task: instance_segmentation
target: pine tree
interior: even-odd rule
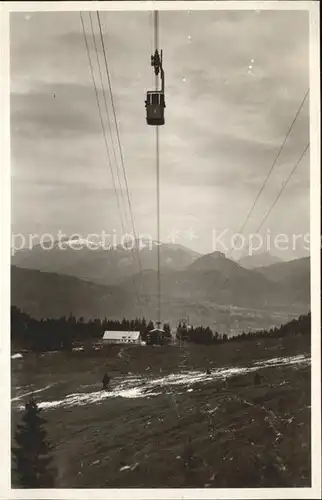
[[[171,329],[169,323],[164,323],[163,328],[166,337],[171,337]]]
[[[150,320],[147,325],[147,328],[148,332],[154,329],[154,323]]]
[[[52,461],[52,457],[50,454],[52,447],[46,439],[47,432],[42,426],[47,422],[39,414],[40,410],[34,401],[31,400],[25,404],[25,410],[22,419],[22,423],[17,425],[15,439],[17,446],[12,449],[15,465],[15,470],[20,487],[25,488],[54,488],[54,470],[50,465]]]

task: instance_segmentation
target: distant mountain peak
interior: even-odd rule
[[[214,252],[204,255],[197,259],[190,265],[190,269],[194,271],[201,271],[205,272],[209,271],[216,271],[221,273],[226,276],[232,274],[230,273],[239,272],[240,268],[239,264],[234,261],[230,259],[222,252],[218,251],[214,251]]]
[[[201,255],[181,245],[165,242],[158,247],[157,242],[149,238],[139,238],[134,242],[130,237],[127,242],[113,246],[109,241],[105,242],[94,241],[94,237],[83,238],[74,235],[73,237],[64,237],[55,242],[53,246],[48,243],[48,250],[39,245],[26,252],[16,252],[12,258],[12,264],[20,267],[72,276],[103,285],[114,285],[141,270],[157,269],[157,250],[160,250],[160,267],[174,271],[184,269]]]
[[[247,255],[239,259],[239,264],[246,269],[253,269],[261,267],[266,267],[280,262],[284,262],[282,259],[272,254],[268,251],[262,251],[260,252],[256,252],[251,255]]]
[[[222,258],[226,259],[227,258],[226,256],[223,252],[217,251],[215,251],[210,254],[209,255],[214,258]]]

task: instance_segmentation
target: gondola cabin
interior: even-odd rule
[[[146,116],[147,124],[156,126],[160,125],[164,125],[165,121],[164,119],[164,115],[165,101],[164,92],[160,91],[147,91],[147,97],[145,102],[146,108]]]

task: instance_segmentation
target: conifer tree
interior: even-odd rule
[[[153,321],[150,320],[147,325],[147,328],[148,332],[154,329],[154,325]]]
[[[19,486],[23,488],[54,488],[55,470],[51,467],[52,459],[51,453],[52,447],[46,439],[47,433],[43,426],[47,422],[39,415],[40,410],[36,403],[31,399],[26,405],[21,424],[18,424],[15,434],[16,446],[12,450],[15,465],[14,469],[16,473]]]
[[[163,328],[166,337],[171,337],[171,329],[169,323],[164,323]]]

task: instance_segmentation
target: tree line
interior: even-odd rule
[[[148,321],[144,318],[137,318],[130,320],[124,318],[120,320],[99,319],[97,318],[86,321],[82,317],[78,319],[71,315],[58,318],[36,319],[12,305],[11,310],[11,340],[12,346],[39,352],[51,350],[70,350],[74,343],[89,340],[100,340],[105,330],[114,331],[140,331],[143,340],[147,341],[149,332],[155,328],[153,321]],[[188,326],[179,322],[176,335],[178,340],[200,344],[217,344],[234,341],[248,341],[255,338],[278,337],[297,335],[310,335],[311,327],[311,313],[296,318],[279,327],[252,332],[251,331],[232,336],[215,332],[210,327],[196,326]],[[163,329],[166,337],[170,338],[171,332],[169,323],[163,323]]]
[[[83,317],[77,318],[72,315],[57,318],[37,319],[33,318],[27,313],[12,305],[11,310],[11,342],[12,346],[34,351],[41,352],[52,350],[70,350],[75,342],[81,342],[87,340],[99,340],[102,338],[104,331],[140,331],[143,340],[146,341],[149,332],[155,328],[153,321],[148,321],[144,318],[137,318],[130,320],[123,318],[122,320],[94,319],[86,321]],[[166,337],[170,337],[171,332],[169,323],[164,323],[163,328]]]
[[[311,313],[308,313],[280,326],[269,329],[265,329],[258,331],[252,331],[246,332],[244,331],[240,334],[232,336],[228,336],[227,334],[221,334],[217,332],[213,332],[210,327],[204,327],[200,326],[196,327],[179,323],[177,331],[177,339],[179,340],[201,344],[216,344],[235,341],[248,341],[253,339],[268,338],[277,338],[289,336],[305,335],[309,336],[311,331]]]

